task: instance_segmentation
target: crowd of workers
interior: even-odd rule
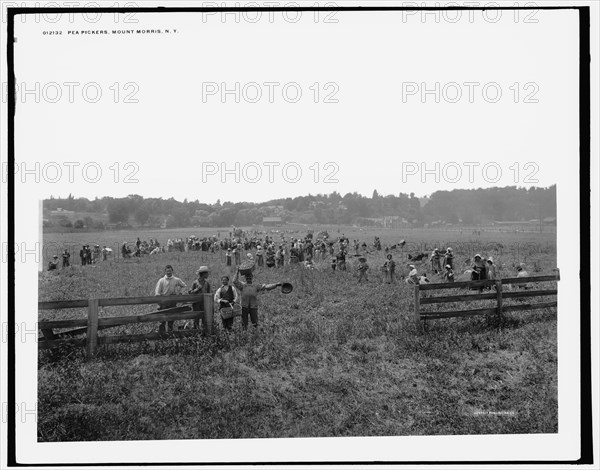
[[[231,267],[238,266],[249,257],[255,262],[257,267],[277,268],[286,265],[301,265],[308,269],[323,269],[327,264],[332,271],[347,271],[349,258],[357,259],[357,263],[352,263],[359,283],[369,282],[368,275],[370,269],[366,256],[381,251],[385,251],[385,261],[379,268],[386,283],[391,284],[400,279],[410,284],[427,283],[431,281],[421,263],[418,270],[417,264],[428,257],[431,273],[444,282],[455,282],[455,262],[452,248],[448,247],[445,252],[435,248],[430,255],[423,253],[407,256],[410,261],[403,274],[397,275],[397,264],[393,256],[394,251],[404,246],[404,240],[391,246],[382,247],[380,239],[376,236],[371,244],[358,240],[351,240],[343,234],[332,239],[327,232],[321,232],[314,237],[311,231],[304,237],[291,237],[287,240],[284,232],[279,233],[279,239],[269,234],[243,232],[235,228],[222,238],[220,232],[215,236],[201,238],[194,236],[170,239],[163,245],[156,239],[152,238],[148,241],[143,241],[138,237],[134,244],[125,242],[121,245],[121,257],[125,259],[167,252],[176,252],[199,251],[207,253],[223,253],[226,266]],[[495,279],[497,270],[492,257],[486,258],[476,253],[470,266],[464,263],[459,267],[469,274],[471,280]],[[98,244],[86,244],[80,249],[81,266],[96,264],[101,258],[104,262],[112,256],[112,250],[105,245],[102,249]],[[70,255],[67,249],[62,254],[62,268],[70,266]],[[48,265],[48,270],[56,270],[60,265],[56,254]]]
[[[286,265],[295,265],[308,270],[330,269],[332,272],[354,270],[359,284],[369,283],[367,256],[375,260],[378,252],[384,252],[385,260],[379,269],[383,274],[384,283],[391,284],[401,281],[413,285],[429,283],[428,269],[443,282],[455,282],[455,268],[460,268],[460,274],[468,274],[471,280],[497,279],[497,268],[492,257],[485,257],[479,254],[456,266],[453,250],[450,246],[444,252],[436,248],[429,254],[423,253],[406,255],[410,263],[398,274],[394,252],[405,245],[404,240],[391,246],[382,247],[379,237],[375,237],[370,245],[364,241],[350,239],[343,234],[332,239],[326,231],[314,236],[312,232],[303,237],[291,237],[287,240],[284,232],[279,233],[279,240],[269,234],[241,232],[235,229],[226,236],[196,237],[169,239],[163,247],[156,238],[148,242],[137,239],[134,244],[122,243],[121,255],[124,259],[177,251],[197,251],[213,253],[222,252],[229,272],[236,272],[233,280],[227,275],[220,276],[220,287],[214,292],[214,302],[220,312],[224,330],[230,331],[235,317],[231,313],[233,307],[241,306],[242,327],[246,329],[250,321],[255,328],[258,324],[258,294],[279,287],[282,283],[268,284],[254,284],[252,270],[239,268],[249,263],[255,268],[279,268]],[[186,283],[174,275],[173,266],[167,265],[163,276],[156,284],[155,295],[160,297],[181,294],[213,294],[209,279],[209,268],[203,265],[196,271],[197,276],[189,289]],[[101,257],[104,262],[112,255],[112,249],[95,244],[83,245],[79,254],[83,266],[97,263]],[[176,307],[176,302],[161,299],[159,310],[168,310]],[[174,320],[160,323],[159,333],[174,329]],[[62,254],[62,268],[70,267],[70,254],[66,249]],[[48,270],[56,270],[60,265],[56,254],[48,266]],[[516,268],[518,277],[529,276],[522,263]],[[205,304],[201,301],[192,304],[192,310],[202,312]],[[192,322],[195,329],[199,328],[200,316]],[[357,262],[348,263],[349,257]]]

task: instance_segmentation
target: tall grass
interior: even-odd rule
[[[233,333],[226,335],[215,315],[216,335],[104,346],[95,359],[87,362],[81,348],[40,351],[38,383],[38,439],[44,441],[275,437],[362,436],[512,433],[557,433],[557,366],[555,313],[547,312],[508,314],[503,320],[479,318],[430,321],[426,334],[416,330],[409,316],[412,309],[412,290],[403,284],[385,285],[377,267],[384,262],[382,252],[368,255],[370,283],[358,285],[353,270],[332,273],[326,262],[310,273],[297,266],[258,270],[255,282],[290,281],[295,289],[289,296],[274,290],[260,295],[259,330],[242,331],[237,317]],[[190,286],[199,264],[208,264],[213,288],[226,268],[220,258],[193,253],[162,254],[137,260],[103,262],[94,267],[75,266],[59,273],[40,273],[40,300],[150,295],[167,262],[174,265],[177,274]],[[100,316],[148,313],[153,306],[101,308]],[[40,311],[40,319],[84,318],[84,310]],[[139,324],[104,330],[101,334],[141,333],[156,329],[157,325]],[[497,259],[509,272],[512,261]],[[546,254],[545,264],[552,266],[553,254]]]

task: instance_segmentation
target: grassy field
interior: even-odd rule
[[[324,263],[311,273],[297,266],[257,271],[256,282],[290,281],[295,291],[285,296],[277,290],[260,295],[259,330],[243,332],[237,318],[232,336],[225,336],[218,321],[215,337],[199,337],[103,347],[95,360],[85,361],[83,349],[72,348],[40,352],[38,383],[38,437],[40,441],[287,437],[419,435],[529,433],[554,433],[558,432],[556,314],[550,311],[508,313],[503,321],[482,317],[435,320],[425,333],[417,332],[409,317],[412,307],[412,289],[402,283],[386,286],[377,268],[383,263],[383,252],[368,255],[370,283],[358,285],[351,259],[349,271],[332,273]],[[226,268],[220,254],[166,253],[135,260],[115,259],[89,267],[76,265],[58,272],[39,273],[39,300],[151,295],[166,263],[174,265],[176,275],[190,286],[200,263],[210,266],[213,289]],[[515,275],[513,265],[524,260],[531,274],[550,274],[556,263],[555,234],[482,232],[480,236],[456,231],[359,229],[348,227],[339,232],[371,243],[374,235],[380,236],[384,246],[406,239],[404,254],[433,246],[454,246],[457,264],[477,252],[494,257],[503,277]],[[162,244],[170,237],[215,234],[217,230],[184,229],[168,231],[68,234],[48,234],[43,241],[48,247],[77,247],[86,241],[109,246],[141,238],[158,237]],[[104,330],[100,334],[143,333],[157,330],[157,324],[136,324]],[[155,307],[147,306],[100,308],[100,316],[148,313]],[[83,309],[40,311],[40,320],[86,317]],[[337,228],[319,227],[316,231],[328,229],[331,237],[338,236]],[[407,272],[400,262],[401,252],[395,252],[400,273]],[[299,227],[297,235],[304,235],[307,229]]]

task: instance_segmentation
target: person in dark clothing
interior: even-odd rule
[[[197,271],[198,278],[194,281],[191,288],[188,293],[191,294],[200,294],[211,293],[211,288],[209,283],[207,279],[209,275],[209,268],[206,266],[201,266]],[[192,311],[204,312],[204,300],[202,299],[201,301],[193,303],[192,306]],[[200,318],[195,318],[193,325],[194,329],[199,329],[199,322]]]
[[[236,289],[233,286],[229,285],[229,277],[224,275],[221,279],[222,285],[217,290],[215,294],[214,301],[218,307],[220,312],[225,308],[230,307],[238,302],[239,296]],[[221,315],[222,322],[223,326],[226,331],[231,331],[233,326],[234,317],[229,318],[225,318]]]
[[[62,255],[62,268],[64,268],[70,266],[70,254],[67,249],[65,249]]]
[[[258,299],[257,294],[261,292],[272,290],[282,285],[282,283],[270,284],[252,284],[253,276],[251,272],[245,274],[246,283],[239,281],[239,267],[233,282],[233,285],[241,292],[242,312],[242,326],[244,330],[247,329],[249,316],[252,323],[255,328],[258,326]]]
[[[52,260],[48,262],[48,271],[55,270],[58,268],[58,263],[59,263],[57,255],[54,255]]]

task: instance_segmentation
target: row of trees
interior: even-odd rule
[[[436,191],[428,198],[417,198],[414,193],[382,196],[375,190],[370,198],[354,192],[343,196],[337,192],[272,200],[264,203],[230,202],[203,203],[198,200],[181,202],[174,199],[150,198],[134,195],[123,198],[102,197],[91,201],[85,198],[76,198],[71,195],[66,199],[50,198],[43,203],[46,210],[64,209],[79,212],[108,214],[109,223],[118,224],[129,224],[158,227],[166,221],[167,227],[248,225],[261,224],[263,217],[276,215],[289,222],[347,224],[355,223],[368,224],[373,223],[373,219],[389,216],[396,216],[416,225],[433,222],[457,224],[485,223],[491,221],[521,221],[556,216],[556,186],[545,188],[520,188],[512,187],[466,190]]]

